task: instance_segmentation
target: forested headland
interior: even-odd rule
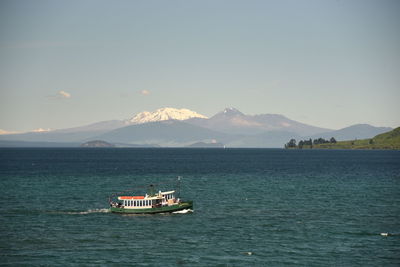
[[[340,141],[336,141],[333,136],[330,140],[326,140],[322,138],[305,140],[301,140],[297,143],[295,139],[291,139],[291,140],[283,146],[287,149],[385,149],[400,150],[400,127],[399,127],[391,131],[381,134],[377,135],[372,138],[356,140]]]

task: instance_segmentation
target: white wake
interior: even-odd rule
[[[106,213],[110,212],[110,209],[90,209],[86,211],[67,212],[67,214],[72,214],[83,215],[95,213]]]
[[[175,214],[183,214],[195,212],[191,209],[185,209],[183,210],[179,210],[181,211],[172,212]]]

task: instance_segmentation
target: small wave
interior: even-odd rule
[[[383,232],[379,234],[382,236],[386,236],[384,237],[393,236],[397,236],[400,234],[396,233]]]
[[[83,215],[95,213],[106,213],[110,212],[110,209],[90,209],[86,211],[77,211],[69,212],[65,212],[66,214]]]
[[[172,212],[175,214],[183,214],[195,212],[191,209],[185,209],[183,210],[179,210],[181,211]]]

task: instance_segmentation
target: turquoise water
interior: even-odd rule
[[[179,266],[400,266],[400,151],[347,151],[248,149],[0,149],[0,253],[1,265],[88,265]],[[194,200],[194,212],[183,214],[137,215],[124,216],[107,212],[109,194],[137,186],[139,195],[144,192],[143,185],[165,182],[177,176],[183,176],[181,198]],[[168,184],[162,184],[160,189],[169,190]],[[380,234],[389,232],[389,237]]]

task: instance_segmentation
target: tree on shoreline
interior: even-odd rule
[[[296,141],[295,139],[291,139],[288,143],[285,144],[285,148],[296,148],[301,149],[306,146],[308,146],[313,149],[313,145],[317,145],[322,144],[331,143],[333,144],[337,142],[335,138],[333,137],[329,139],[331,140],[325,140],[324,138],[320,138],[312,140],[311,138],[308,140],[300,140],[298,143],[298,145],[296,145]]]
[[[296,140],[295,139],[291,139],[286,145],[285,143],[285,148],[295,148],[297,147],[296,142]]]

